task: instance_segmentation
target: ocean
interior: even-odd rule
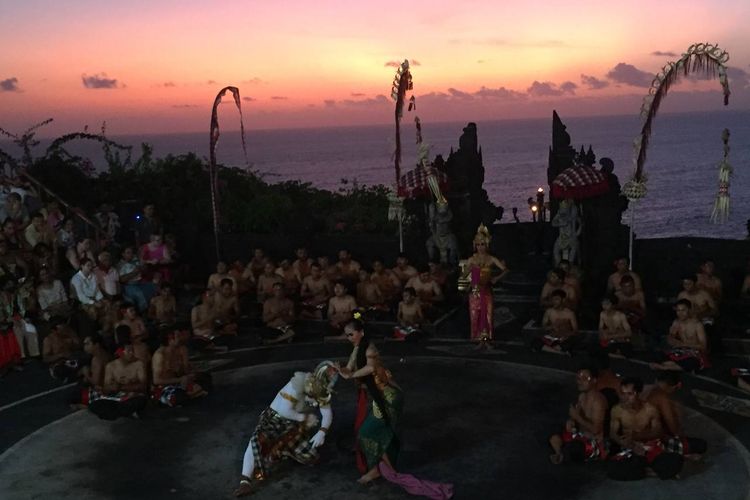
[[[638,238],[689,236],[740,239],[747,237],[746,222],[750,217],[750,111],[727,111],[718,112],[661,114],[656,117],[645,167],[648,178],[648,193],[645,199],[633,205],[635,228]],[[355,182],[363,185],[393,184],[395,179],[392,157],[395,142],[393,125],[361,126],[363,127],[248,131],[246,137],[249,165],[269,182],[299,180],[327,190],[345,189]],[[521,221],[532,219],[526,201],[541,186],[547,191],[546,174],[548,151],[551,144],[551,118],[476,122],[485,169],[485,187],[491,201],[506,208],[503,222],[510,222],[511,207],[518,207]],[[638,116],[562,117],[575,148],[592,145],[597,158],[607,156],[614,160],[616,173],[623,185],[632,173],[633,140],[641,129]],[[121,143],[137,145],[142,142],[153,144],[155,157],[191,152],[208,157],[208,131],[201,133],[112,137]],[[730,162],[735,170],[730,182],[731,210],[728,222],[714,225],[709,219],[717,191],[719,163],[723,155],[721,133],[724,128],[730,129]],[[421,124],[424,139],[431,147],[431,156],[442,154],[446,159],[451,148],[457,149],[459,137],[466,122]],[[238,132],[222,132],[217,151],[218,161],[226,165],[244,166]],[[411,116],[407,114],[402,122],[403,172],[413,167],[416,161],[415,132]],[[103,160],[96,150],[81,146],[77,151],[90,153],[95,164]],[[628,224],[633,214],[626,212],[623,219]]]

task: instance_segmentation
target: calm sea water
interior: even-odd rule
[[[635,208],[635,228],[639,237],[699,236],[740,239],[746,236],[745,224],[750,216],[750,112],[724,111],[708,113],[662,114],[656,118],[646,165],[649,193]],[[393,126],[263,131],[251,131],[246,134],[249,163],[270,182],[297,179],[325,189],[336,190],[343,187],[342,178],[362,184],[392,184],[395,177],[391,157],[394,147]],[[492,202],[504,206],[508,217],[513,206],[518,207],[522,220],[531,218],[525,200],[546,184],[548,149],[551,144],[551,119],[477,122],[479,143],[482,148],[485,168],[485,187]],[[615,171],[624,185],[632,170],[632,143],[640,128],[638,116],[563,118],[575,148],[592,144],[598,158],[608,156],[615,161]],[[152,143],[156,156],[192,152],[208,156],[208,137],[207,133],[115,137],[118,141],[129,144]],[[727,224],[714,224],[708,221],[717,191],[719,161],[723,155],[721,132],[725,127],[730,129],[730,163],[735,167],[731,183],[731,214]],[[459,137],[466,123],[423,123],[423,139],[431,145],[432,155],[441,154],[446,158],[451,148],[457,149]],[[224,132],[219,143],[218,160],[224,164],[242,166],[244,162],[238,132]],[[402,126],[403,157],[402,169],[407,170],[416,161],[415,134],[410,121],[405,119]],[[632,214],[626,213],[624,219],[628,223]],[[92,151],[94,161],[101,157]]]

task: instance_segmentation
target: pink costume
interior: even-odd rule
[[[474,265],[470,269],[470,283],[469,308],[471,327],[471,339],[482,341],[492,340],[493,336],[493,300],[491,282],[491,267],[482,267]]]
[[[145,244],[141,249],[141,258],[142,262],[154,261],[161,262],[165,257],[166,245],[163,243],[152,249],[149,244]],[[143,279],[151,280],[157,271],[161,276],[162,281],[169,282],[171,277],[171,273],[168,264],[147,264],[147,272]]]

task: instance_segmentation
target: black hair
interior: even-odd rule
[[[559,297],[564,300],[567,296],[567,294],[564,290],[560,289],[557,289],[550,293],[551,298],[552,297]]]
[[[672,370],[658,370],[656,377],[657,382],[665,382],[668,386],[673,387],[677,386],[681,381],[681,376],[679,372]]]
[[[356,359],[356,368],[360,369],[367,365],[367,351],[371,344],[371,339],[364,328],[364,324],[359,319],[354,319],[346,325],[356,331],[360,331],[363,335],[358,345]],[[367,389],[380,410],[386,423],[390,426],[390,418],[388,414],[384,396],[375,382],[374,375],[371,374],[361,378]]]
[[[684,299],[680,299],[675,303],[675,307],[682,305],[686,306],[688,309],[692,309],[692,303],[690,300],[683,298]]]
[[[626,283],[630,283],[634,284],[635,282],[633,277],[629,274],[625,274],[621,277],[620,281],[620,285],[622,285]]]
[[[599,367],[596,363],[592,362],[588,362],[590,363],[585,363],[581,364],[578,368],[578,372],[579,371],[585,370],[589,372],[593,379],[594,378],[598,378],[599,372]]]
[[[624,377],[621,382],[621,387],[629,386],[632,385],[635,392],[639,394],[643,391],[644,383],[640,378],[636,377]]]
[[[131,329],[128,325],[124,324],[119,324],[115,329],[114,335],[117,344],[120,346],[126,345],[125,344],[126,339],[130,343]]]
[[[680,279],[683,281],[687,280],[689,281],[696,282],[697,280],[696,275],[694,274],[686,274]]]
[[[403,292],[407,292],[411,294],[412,296],[416,297],[416,291],[414,287],[405,287],[403,291]]]
[[[90,340],[92,344],[101,345],[103,341],[103,339],[101,335],[97,333],[93,333],[87,336]]]
[[[234,284],[233,280],[229,278],[223,278],[220,282],[220,286],[223,287],[223,286],[229,284],[227,285],[233,286]]]

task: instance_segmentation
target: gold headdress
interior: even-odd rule
[[[332,396],[333,388],[338,378],[338,372],[334,363],[330,361],[322,361],[307,378],[304,390],[305,394],[316,401],[321,406],[326,406],[330,403]]]
[[[481,222],[473,241],[475,248],[478,243],[482,243],[488,246],[491,241],[491,237],[488,228]]]

